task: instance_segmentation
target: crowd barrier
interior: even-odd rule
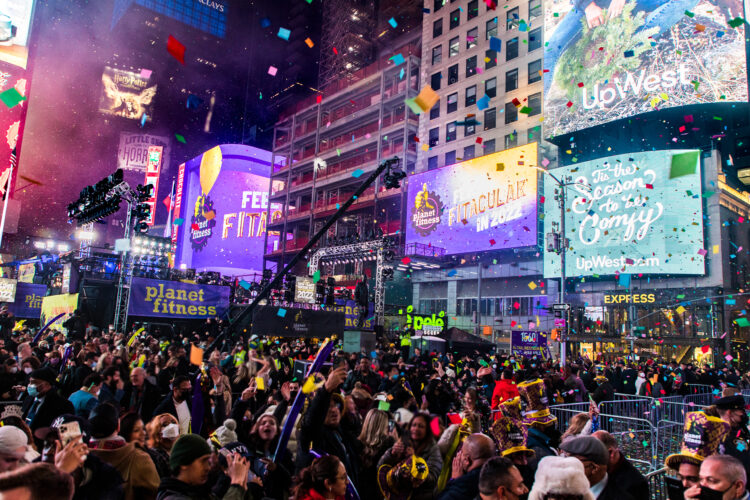
[[[660,469],[646,474],[646,478],[649,486],[649,495],[651,500],[668,500],[668,496],[664,479],[667,473],[667,468],[662,468]]]

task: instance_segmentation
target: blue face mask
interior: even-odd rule
[[[32,397],[36,397],[38,394],[38,390],[36,385],[32,384],[30,384],[29,386],[28,384],[27,391],[28,395]]]

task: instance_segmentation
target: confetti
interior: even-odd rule
[[[169,54],[177,60],[184,65],[185,63],[184,57],[185,55],[186,47],[175,38],[169,34],[167,42],[167,50]]]
[[[275,67],[271,65],[268,69],[268,74],[272,76],[276,76],[278,69]]]
[[[283,39],[288,42],[291,33],[290,30],[282,27],[280,27],[277,34],[278,37]]]
[[[388,22],[392,28],[396,28],[398,25],[396,21],[392,16],[388,21]]]

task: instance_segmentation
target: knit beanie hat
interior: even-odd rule
[[[216,450],[238,440],[235,430],[237,425],[234,419],[227,419],[222,426],[218,427],[209,437],[209,444],[213,444]]]
[[[8,455],[23,455],[23,453],[19,453],[18,449],[28,445],[28,435],[18,427],[7,425],[0,428],[0,453]]]
[[[176,469],[181,466],[187,466],[194,462],[195,460],[212,453],[211,449],[205,439],[196,434],[187,434],[180,437],[173,446],[171,451],[169,463],[171,469]]]
[[[539,463],[532,489],[529,494],[528,500],[542,500],[547,494],[568,495],[581,495],[584,500],[596,500],[589,488],[589,483],[586,477],[583,465],[577,458],[571,457],[548,456],[543,458]]]

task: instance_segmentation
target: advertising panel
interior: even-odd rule
[[[27,68],[29,48],[29,39],[31,24],[34,12],[35,0],[0,0],[0,60],[25,69]]]
[[[152,120],[153,101],[157,88],[152,75],[147,78],[142,77],[140,73],[122,70],[106,66],[102,75],[102,92],[99,103],[99,111],[104,114],[122,117],[140,121],[145,113],[147,122]]]
[[[16,293],[17,281],[14,279],[0,278],[0,302],[14,302],[16,297]]]
[[[36,267],[35,263],[31,263],[21,264],[18,267],[18,281],[26,283],[33,283],[35,275]]]
[[[170,150],[170,143],[169,138],[165,137],[145,134],[138,134],[126,132],[121,132],[118,150],[117,167],[127,172],[132,171],[139,174],[145,174],[149,157],[149,148],[152,146],[158,146],[162,148],[162,156],[161,160],[163,169],[167,169]]]
[[[360,307],[354,300],[335,299],[335,306],[327,307],[326,310],[345,313],[345,329],[349,330],[353,329],[373,331],[374,327],[373,323],[374,319],[374,303],[370,302],[368,305],[368,311],[364,323],[361,327],[357,325]]]
[[[343,336],[345,320],[343,313],[337,311],[290,308],[283,308],[265,305],[267,306],[257,306],[253,311],[251,334],[261,336],[299,337],[314,338],[324,338],[331,335]]]
[[[142,278],[133,278],[131,287],[130,300],[128,311],[129,315],[169,318],[185,318],[189,319],[200,318],[220,317],[224,315],[229,307],[230,287],[211,285],[201,285],[172,281],[165,281]]]
[[[622,274],[662,274],[701,275],[705,273],[704,256],[703,217],[699,151],[674,150],[669,151],[655,151],[618,155],[555,169],[552,173],[558,178],[569,176],[575,185],[566,189],[566,236],[570,240],[566,255],[566,276],[592,276]],[[550,205],[545,214],[545,232],[551,232],[560,219],[560,213],[553,199],[556,183],[546,180],[545,185],[545,197]],[[545,250],[544,276],[548,278],[558,277],[560,273],[560,255]],[[688,161],[688,168],[679,177],[669,178],[673,163]]]
[[[304,303],[315,303],[315,284],[312,278],[298,276],[296,277],[295,292],[295,302]]]
[[[64,321],[66,321],[73,312],[78,308],[79,293],[67,294],[47,296],[42,299],[40,322],[43,326],[49,321],[60,314],[65,313],[66,315],[54,322],[50,327],[54,327],[61,328]]]
[[[149,216],[145,222],[150,226],[154,225],[155,214],[157,206],[156,202],[158,194],[159,177],[161,170],[163,151],[162,146],[150,146],[148,149],[148,159],[146,167],[144,186],[150,185],[153,186],[152,195],[144,203],[149,205],[150,209]]]
[[[8,304],[8,309],[12,314],[18,318],[40,318],[43,298],[45,297],[47,289],[46,285],[18,282],[14,302]]]
[[[408,178],[408,191],[406,243],[418,243],[446,249],[446,254],[451,254],[536,245],[537,235],[537,169],[537,144],[533,143],[470,160],[455,165],[413,175]]]
[[[262,271],[265,235],[267,226],[270,165],[270,153],[253,147],[241,145],[221,145],[187,162],[178,174],[176,202],[180,206],[173,233],[177,243],[175,265],[200,271],[214,271],[229,275],[249,274]],[[273,204],[271,218],[275,220],[281,217],[281,205]],[[269,237],[269,246],[278,241],[279,235],[271,233]]]
[[[11,166],[13,163],[13,177],[10,181],[11,193],[18,187],[15,182],[18,171],[17,165],[28,104],[28,100],[24,99],[15,104],[3,105],[3,110],[0,114],[0,199],[4,199],[8,187],[11,174]],[[0,62],[0,94],[14,88],[21,96],[28,97],[28,78],[27,71],[11,65]],[[9,204],[8,217],[6,221],[5,232],[16,232],[17,222],[17,216],[12,218]],[[2,10],[0,10],[0,26],[2,23]],[[0,54],[4,48],[0,42]],[[2,27],[0,27],[0,38],[2,38]]]
[[[546,132],[552,137],[615,120],[663,108],[714,102],[744,102],[748,100],[742,0],[635,1],[631,2],[600,0],[552,0],[545,4],[544,37],[544,84]]]
[[[548,357],[547,344],[547,334],[543,332],[533,331],[511,331],[511,354],[518,356],[531,357],[535,355]]]

